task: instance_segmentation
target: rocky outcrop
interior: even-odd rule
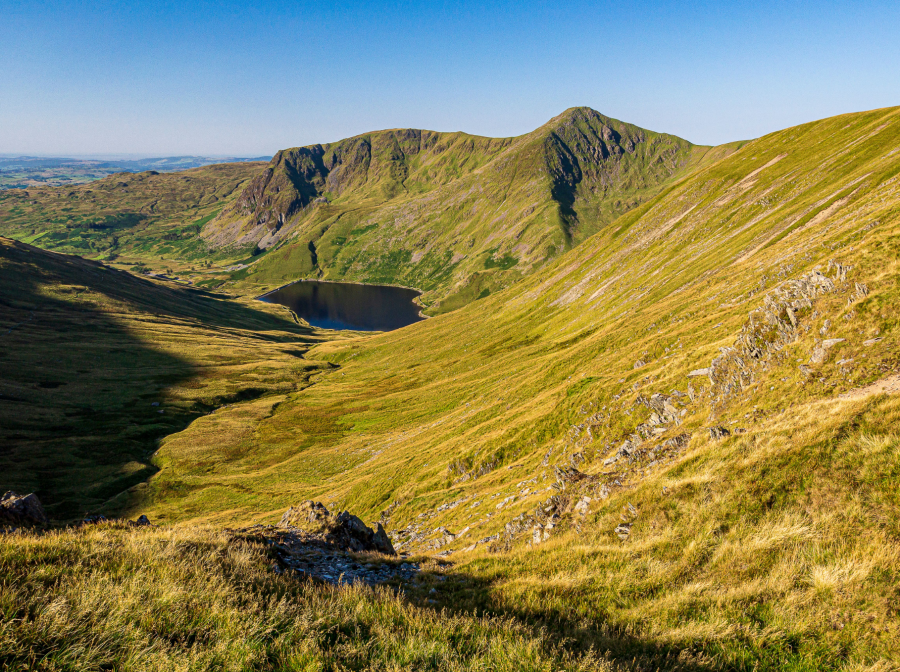
[[[827,270],[832,273],[831,278],[816,269],[784,284],[766,295],[762,306],[751,312],[748,319],[733,346],[721,349],[721,354],[712,361],[707,371],[715,395],[722,399],[742,390],[755,381],[757,369],[764,368],[769,359],[808,330],[802,323],[804,318],[813,312],[813,301],[819,296],[835,292],[839,285],[845,282],[850,268],[838,262],[830,262]],[[831,339],[828,346],[821,344],[813,354],[813,363],[824,361],[827,349],[837,341]],[[858,288],[856,293],[864,296],[863,289]]]
[[[15,526],[46,526],[49,522],[40,501],[34,493],[22,496],[12,491],[7,491],[0,500],[0,524]]]
[[[323,541],[342,550],[355,552],[374,551],[387,555],[397,555],[388,536],[380,522],[374,523],[374,529],[368,527],[361,519],[347,511],[333,514],[320,502],[306,501],[295,507],[289,508],[282,517],[278,527],[301,530],[310,535],[318,537]]]
[[[297,527],[256,525],[249,528],[228,531],[234,539],[266,543],[273,562],[271,568],[275,573],[335,585],[358,583],[371,586],[383,584],[399,585],[400,590],[416,580],[420,572],[420,564],[410,562],[399,562],[377,555],[360,555],[325,535],[308,533]]]

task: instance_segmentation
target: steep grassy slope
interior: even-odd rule
[[[184,272],[205,262],[237,259],[233,253],[214,254],[198,239],[201,228],[238,196],[243,188],[264,165],[259,163],[234,163],[207,166],[174,173],[120,173],[80,186],[0,190],[0,235],[48,249],[127,264],[149,265],[160,272],[168,266]]]
[[[897,108],[832,118],[771,134],[682,180],[522,283],[463,309],[379,337],[319,345],[311,355],[340,365],[311,388],[291,394],[269,414],[237,405],[165,439],[154,461],[161,468],[138,502],[167,520],[273,520],[287,505],[311,497],[385,520],[402,549],[453,551],[460,582],[440,593],[441,604],[511,613],[623,658],[681,653],[699,668],[728,666],[734,669],[887,669],[900,655],[897,540],[900,536],[898,398],[864,387],[898,370],[898,237],[900,226],[900,112]],[[707,429],[729,428],[732,435],[716,440]]]
[[[489,294],[534,270],[656,193],[662,185],[702,158],[709,148],[697,148],[677,137],[655,133],[603,116],[588,108],[573,108],[525,137],[498,139],[409,129],[375,132],[334,143],[284,150],[245,189],[238,200],[204,228],[203,237],[216,246],[259,246],[270,251],[237,277],[248,287],[269,287],[303,276],[416,286],[426,291],[423,300],[432,312],[444,312]]]
[[[142,279],[92,261],[44,251],[0,237],[0,444],[0,469],[5,489],[38,492],[51,515],[59,519],[77,518],[105,504],[110,511],[117,506],[111,499],[155,472],[149,460],[160,438],[182,429],[195,418],[233,401],[253,399],[270,406],[305,384],[318,367],[300,358],[311,342],[320,340],[293,322],[288,312],[267,304],[236,302],[214,295]]]

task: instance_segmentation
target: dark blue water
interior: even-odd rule
[[[419,315],[420,307],[413,303],[413,299],[421,293],[415,290],[381,285],[366,285],[312,281],[298,281],[259,298],[264,301],[281,304],[288,307],[313,326],[330,329],[368,331],[390,331],[424,319]]]

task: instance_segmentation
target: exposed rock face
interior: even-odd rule
[[[814,270],[784,284],[766,295],[762,306],[750,313],[749,317],[733,347],[722,348],[722,354],[711,362],[707,372],[715,393],[724,398],[743,389],[754,382],[756,369],[766,363],[770,357],[798,338],[802,330],[801,320],[812,311],[814,299],[822,295],[834,292],[840,284],[845,282],[847,274],[851,268],[838,262],[830,262],[828,271],[833,273],[830,278],[818,270]],[[813,361],[824,361],[828,346],[823,345],[813,353]],[[832,345],[837,341],[832,340],[824,342]],[[698,374],[703,370],[697,370],[690,375]]]
[[[0,500],[0,523],[19,526],[24,525],[32,526],[36,525],[43,526],[48,525],[48,520],[40,501],[34,493],[22,496],[8,490]]]
[[[397,555],[388,536],[380,522],[376,522],[374,530],[370,528],[358,517],[345,511],[335,515],[329,512],[320,502],[306,501],[295,507],[289,508],[282,517],[278,527],[299,529],[321,538],[325,542],[344,550],[357,552],[364,551],[375,551],[388,555]]]
[[[279,525],[281,527],[293,527],[311,531],[317,531],[323,529],[332,520],[332,515],[325,506],[318,502],[306,501],[295,507],[290,507],[283,515]]]
[[[828,351],[836,345],[846,340],[842,338],[837,338],[833,339],[827,339],[817,344],[814,349],[809,362],[816,364],[820,364],[824,362],[828,355]]]

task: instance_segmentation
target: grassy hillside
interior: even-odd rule
[[[113,315],[137,356],[179,355],[180,395],[206,371],[225,380],[217,404],[240,382],[264,391],[167,429],[149,463],[159,472],[107,504],[108,510],[143,514],[174,527],[146,531],[111,527],[15,538],[3,548],[4,656],[23,666],[36,659],[86,668],[94,650],[107,652],[106,666],[271,669],[576,669],[893,670],[900,655],[900,479],[898,303],[900,212],[900,107],[821,120],[711,153],[690,173],[519,283],[458,310],[387,334],[342,338],[293,329],[280,311],[172,288],[169,311],[117,296]],[[264,548],[207,527],[277,521],[287,507],[309,497],[384,523],[399,551],[433,558],[400,600],[368,589],[334,590],[272,576]],[[34,423],[23,445],[48,446],[23,474],[53,474],[55,455],[65,464],[94,455],[86,438],[77,452],[66,442],[40,444],[54,425]],[[33,363],[6,369],[18,375],[46,363],[45,348],[61,349],[62,337],[26,337],[28,306],[18,308],[16,354],[34,348]],[[18,266],[22,296],[47,296],[72,280],[31,281],[47,271]],[[49,405],[56,388],[20,384],[5,394]],[[59,258],[11,244],[15,263]],[[79,496],[75,483],[46,480],[42,492]],[[175,320],[185,301],[198,301],[196,322]],[[305,349],[297,372],[285,379],[286,357]],[[84,316],[78,291],[66,293],[65,308]],[[85,331],[75,317],[58,323],[65,335]],[[117,373],[117,380],[159,368],[155,366]],[[105,436],[87,424],[78,436]],[[138,417],[126,406],[116,417]],[[77,372],[74,361],[53,364]]]
[[[663,185],[701,160],[709,148],[700,148],[674,136],[655,133],[601,115],[588,108],[573,108],[530,134],[516,138],[499,139],[409,129],[375,132],[334,143],[284,150],[245,188],[239,199],[203,228],[203,238],[215,246],[264,249],[268,252],[235,278],[245,291],[278,285],[301,276],[414,286],[425,290],[423,300],[432,313],[446,312],[495,291],[528,274],[654,195]]]
[[[889,109],[828,119],[768,135],[675,184],[541,271],[502,293],[453,312],[382,336],[320,345],[309,355],[339,365],[312,387],[292,394],[268,415],[236,406],[167,438],[154,459],[159,468],[139,504],[166,520],[273,520],[288,505],[308,496],[382,520],[395,532],[395,544],[412,551],[450,551],[462,581],[441,594],[445,604],[510,612],[623,658],[675,650],[713,667],[785,669],[862,668],[898,658],[898,438],[894,428],[900,402],[870,386],[897,371],[897,259],[900,109]],[[710,435],[719,426],[731,432],[722,439]]]
[[[318,339],[296,324],[287,311],[269,304],[243,302],[136,277],[91,261],[41,250],[0,237],[0,442],[4,447],[0,459],[4,488],[38,493],[53,518],[67,520],[95,512],[103,504],[109,512],[118,508],[116,497],[156,472],[150,460],[160,438],[182,429],[197,418],[229,403],[251,400],[272,405],[306,384],[319,367],[302,359],[303,352]]]
[[[105,260],[121,267],[149,268],[161,273],[169,269],[174,273],[201,282],[215,277],[208,265],[227,266],[242,257],[233,251],[220,254],[213,253],[198,239],[202,227],[238,196],[242,189],[265,164],[246,162],[213,165],[172,173],[149,171],[138,173],[119,173],[84,185],[0,190],[0,234],[41,248]]]

